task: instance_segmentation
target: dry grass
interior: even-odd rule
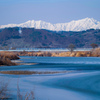
[[[18,52],[19,57],[20,56],[36,56],[49,57],[86,57],[91,56],[90,53],[92,52],[88,51],[76,51],[72,52],[72,53],[68,51],[69,52],[52,52],[46,51],[43,51],[39,52],[25,52],[25,54],[21,52],[22,53]]]
[[[4,51],[0,51],[0,65],[5,65],[9,66],[13,65],[17,65],[18,64],[10,61],[12,60],[19,59],[19,57],[15,54],[12,52]]]
[[[12,61],[8,58],[2,57],[0,57],[0,65],[5,65],[9,66],[13,65],[17,65],[17,63],[10,62]]]
[[[23,53],[25,52],[21,53],[23,52],[18,52],[18,55],[21,56],[39,56],[46,57],[44,56],[49,57],[100,57],[100,48],[95,48],[97,49],[94,49],[90,51],[79,51],[69,52],[71,51],[65,52],[56,52],[58,51],[55,52],[45,51],[31,52],[27,52]]]
[[[44,72],[32,71],[0,71],[0,73],[4,74],[8,74],[19,75],[26,75],[39,74],[50,74],[63,73],[70,72],[68,71],[58,71],[60,72],[56,71],[55,72],[51,72],[47,71],[49,72]]]
[[[91,50],[91,55],[94,57],[100,57],[100,48],[96,48]]]
[[[17,55],[16,53],[8,51],[0,51],[0,57],[10,58],[8,59],[13,60],[20,59]]]

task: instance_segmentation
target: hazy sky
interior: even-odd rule
[[[96,20],[100,21],[100,0],[0,0],[0,25],[8,24],[13,23],[19,24],[20,23],[25,22],[29,20],[41,20],[52,23],[62,23],[69,22],[73,20],[75,20],[82,19],[87,17],[96,19]]]

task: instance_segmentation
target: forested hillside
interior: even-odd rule
[[[97,30],[91,29],[84,31],[73,32],[71,31],[65,32],[67,31],[58,31],[60,32],[46,30],[42,29],[26,28],[22,28],[16,27],[14,28],[9,28],[1,29],[0,32],[0,47],[5,47],[12,48],[10,47],[18,48],[29,47],[44,48],[42,47],[47,48],[67,48],[69,44],[73,44],[77,47],[90,47],[91,42],[92,43],[95,43],[99,45],[100,45],[100,29],[95,29]]]

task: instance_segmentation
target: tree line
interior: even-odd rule
[[[68,47],[68,48],[71,53],[75,50],[73,49],[76,49],[75,45],[73,44],[69,44]],[[98,44],[93,43],[91,44],[89,45],[94,49],[98,47]]]

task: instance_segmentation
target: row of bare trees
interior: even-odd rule
[[[68,47],[68,49],[71,51],[69,52],[73,52],[75,48],[75,45],[74,44],[69,44]],[[98,45],[94,43],[93,42],[90,46],[94,49],[98,47]]]

